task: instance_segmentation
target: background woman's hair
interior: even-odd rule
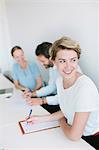
[[[21,47],[19,46],[14,46],[11,50],[11,54],[13,57],[13,53],[17,50],[18,50],[18,49],[23,51]]]

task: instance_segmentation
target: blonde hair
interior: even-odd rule
[[[64,37],[60,38],[60,39],[55,41],[50,49],[50,55],[52,60],[55,60],[57,53],[61,50],[66,50],[64,49],[69,50],[73,50],[77,53],[78,59],[80,58],[81,50],[80,45],[75,41],[68,37]]]

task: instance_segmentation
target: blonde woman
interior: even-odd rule
[[[99,94],[97,89],[95,85],[91,79],[87,76],[78,72],[77,70],[77,66],[80,58],[81,50],[79,44],[70,38],[66,37],[64,37],[54,42],[51,51],[51,56],[60,74],[56,82],[57,88],[57,94],[59,95],[52,97],[48,97],[42,101],[44,101],[44,103],[53,104],[59,104],[61,110],[52,114],[44,116],[31,116],[31,118],[27,121],[33,123],[53,120],[58,119],[60,123],[60,125],[65,135],[71,140],[75,141],[80,139],[81,137],[94,147],[99,150]]]

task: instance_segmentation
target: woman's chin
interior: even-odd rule
[[[65,79],[70,80],[72,77],[73,76],[65,76]]]

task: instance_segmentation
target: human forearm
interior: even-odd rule
[[[35,91],[39,89],[42,87],[42,83],[41,78],[38,78],[36,81],[36,87],[32,90]]]
[[[58,111],[54,113],[53,112],[50,116],[50,120],[58,120],[62,118],[64,116],[61,110],[59,111]]]
[[[35,88],[34,87],[33,91],[39,90],[42,86],[42,84],[40,83],[38,84],[37,84]]]
[[[75,141],[80,139],[82,137],[77,136],[74,131],[73,132],[72,126],[70,126],[67,122],[66,118],[64,117],[60,119],[60,125],[66,137],[68,137],[70,140]]]
[[[29,105],[31,106],[36,105],[40,105],[47,104],[46,98],[35,98],[25,97],[28,104]]]
[[[41,85],[40,84],[36,86],[33,90],[34,93],[35,91],[40,89],[41,87]]]
[[[20,85],[16,85],[18,86],[15,85],[15,87],[20,90],[23,90],[23,92],[26,88]]]
[[[53,114],[43,116],[45,120],[43,121],[50,121],[57,120],[61,119],[64,115],[63,115],[62,111],[57,111],[59,112],[51,113]]]
[[[74,141],[79,140],[81,137],[85,128],[86,124],[88,120],[89,114],[91,113],[87,112],[76,112],[74,116],[74,118],[73,122],[71,126],[67,123],[65,118],[60,119],[60,125],[62,128],[66,136],[70,139]]]
[[[59,120],[61,118],[62,118],[63,115],[61,111],[51,114],[45,115],[35,116],[31,116],[28,120],[28,122],[36,123],[39,122],[44,122],[48,121]]]
[[[17,89],[21,90],[25,90],[27,88],[23,86],[18,83],[17,84],[15,80],[14,83],[14,84]]]
[[[44,87],[43,87],[36,91],[36,93],[37,97],[40,97],[49,95],[56,92],[56,86],[55,86],[51,84],[52,85],[48,85]]]
[[[49,115],[45,116],[45,121],[49,121],[58,120],[62,118],[64,116],[62,112],[60,111],[58,111]]]

